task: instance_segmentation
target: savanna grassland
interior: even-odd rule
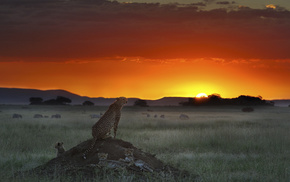
[[[274,107],[255,107],[255,111],[250,113],[241,112],[241,107],[222,106],[222,107],[123,107],[117,138],[130,142],[135,146],[145,151],[156,155],[156,157],[166,163],[183,170],[187,170],[191,174],[200,176],[200,181],[269,181],[290,182],[290,108]],[[0,181],[39,181],[38,177],[18,179],[13,174],[17,171],[28,170],[43,164],[57,156],[53,145],[58,141],[63,141],[65,148],[69,149],[86,140],[91,138],[91,126],[99,119],[90,117],[90,115],[104,113],[108,107],[60,106],[17,106],[1,105],[0,110],[0,169]],[[189,116],[188,120],[179,120],[179,114],[185,114]],[[14,113],[21,114],[23,118],[16,119],[11,117]],[[32,118],[36,114],[41,114],[49,118]],[[50,118],[54,114],[61,114],[61,119]],[[180,179],[180,181],[193,181],[190,179]],[[165,118],[160,118],[160,115],[165,115]],[[122,181],[120,177],[117,181]]]

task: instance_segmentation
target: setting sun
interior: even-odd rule
[[[208,97],[208,95],[204,93],[200,93],[195,96],[198,98]]]

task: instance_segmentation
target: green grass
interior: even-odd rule
[[[256,107],[254,113],[241,113],[241,107],[159,107],[142,108],[126,107],[123,109],[117,137],[130,142],[137,147],[154,154],[161,160],[166,163],[187,171],[194,175],[198,174],[202,181],[283,181],[290,182],[290,108],[268,107]],[[29,177],[19,180],[13,178],[13,172],[28,170],[45,163],[55,157],[54,143],[63,140],[66,150],[91,137],[91,126],[98,120],[89,118],[89,114],[98,114],[106,111],[106,107],[58,106],[0,106],[0,155],[0,179],[7,181],[39,181],[37,177]],[[62,114],[62,119],[43,118],[35,119],[33,114],[41,114],[49,116],[57,113]],[[12,119],[12,113],[23,114],[23,119]],[[183,113],[189,116],[190,120],[180,120],[179,115]],[[131,177],[113,178],[117,181],[127,181]],[[159,115],[164,114],[166,119],[152,117],[156,114]],[[147,118],[143,113],[149,113],[151,117]],[[192,181],[187,179],[180,178],[180,181]],[[48,178],[40,181],[50,181]],[[147,108],[154,111],[148,112]]]

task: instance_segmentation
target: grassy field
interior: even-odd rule
[[[166,163],[178,168],[200,176],[201,181],[249,181],[290,182],[290,108],[268,107],[255,107],[255,111],[251,113],[240,112],[242,107],[155,107],[143,108],[127,107],[123,108],[122,116],[117,134],[117,138],[130,142],[137,147],[154,154],[159,159]],[[0,168],[0,181],[19,181],[13,178],[13,172],[31,169],[45,163],[56,156],[54,142],[63,141],[66,149],[70,149],[81,142],[91,138],[91,126],[99,119],[91,119],[89,115],[104,113],[108,107],[59,106],[1,106],[0,107]],[[179,120],[179,114],[185,114],[189,116],[188,120]],[[49,116],[49,118],[33,118],[34,114],[40,114]],[[23,119],[12,119],[13,113],[21,114]],[[61,114],[61,119],[50,118],[52,114]],[[166,118],[159,118],[163,114]],[[145,113],[151,114],[149,118]],[[192,181],[181,179],[179,181]],[[34,181],[30,178],[26,181]],[[154,119],[154,115],[159,116]]]

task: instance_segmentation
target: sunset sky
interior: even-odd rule
[[[212,94],[217,93],[226,99],[242,95],[261,96],[265,99],[290,99],[290,3],[283,0],[252,1],[248,0],[225,1],[207,0],[180,0],[178,5],[169,0],[160,0],[158,4],[150,4],[156,1],[124,1],[88,0],[57,0],[53,1],[43,0],[9,0],[0,2],[0,87],[16,88],[55,89],[63,89],[83,96],[98,97],[116,97],[120,96],[135,97],[146,99],[156,99],[167,96],[193,97],[200,93]]]

